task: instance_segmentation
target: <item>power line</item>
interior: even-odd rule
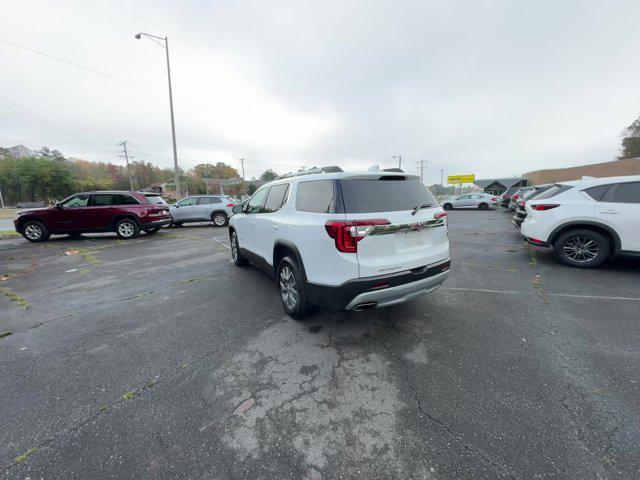
[[[11,104],[16,107],[30,114],[44,123],[59,131],[64,133],[69,136],[78,140],[82,143],[84,143],[80,138],[64,129],[56,125],[40,116],[34,112],[12,100],[1,94],[0,93],[0,98]]]
[[[301,108],[326,122],[333,124],[338,124],[335,120],[329,119],[297,100],[250,76],[227,63],[222,61],[214,56],[209,51],[202,48],[176,36],[173,32],[149,20],[143,16],[127,8],[113,0],[107,0],[108,2],[154,27],[170,35],[178,41],[208,57],[218,64],[236,73],[245,79],[274,94]],[[341,123],[341,128],[350,133],[364,140],[390,150],[389,147],[378,141],[367,137]]]

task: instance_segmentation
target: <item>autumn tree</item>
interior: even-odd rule
[[[620,159],[633,158],[640,157],[640,116],[622,132],[622,142]]]
[[[274,180],[278,177],[278,174],[276,173],[271,169],[266,169],[268,170],[264,171],[260,177],[260,179],[266,182],[268,182]]]

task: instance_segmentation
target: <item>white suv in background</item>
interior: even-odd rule
[[[557,259],[566,265],[586,268],[599,266],[608,258],[617,255],[640,256],[640,175],[634,176],[599,178],[584,178],[579,182],[560,183],[525,204],[527,215],[521,227],[521,232],[529,242],[535,245],[552,248]]]
[[[274,276],[277,281],[284,310],[294,318],[304,318],[312,305],[339,309],[356,310],[393,305],[435,290],[447,278],[450,264],[446,214],[418,177],[401,172],[373,171],[347,174],[336,166],[312,173],[282,178],[263,186],[242,206],[236,206],[229,223],[229,229],[233,261],[240,267],[250,261]]]

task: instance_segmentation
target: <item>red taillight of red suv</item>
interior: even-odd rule
[[[537,204],[535,205],[531,205],[531,209],[538,211],[544,211],[549,210],[555,208],[559,206],[558,204]]]
[[[335,240],[335,245],[338,251],[349,253],[353,253],[357,252],[357,242],[363,239],[372,229],[375,225],[387,225],[391,223],[386,219],[367,219],[369,220],[346,221],[326,221],[325,228],[330,237]]]

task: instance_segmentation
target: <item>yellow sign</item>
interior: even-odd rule
[[[475,179],[475,175],[473,174],[469,174],[467,175],[462,175],[448,176],[447,178],[448,184],[473,183]]]

